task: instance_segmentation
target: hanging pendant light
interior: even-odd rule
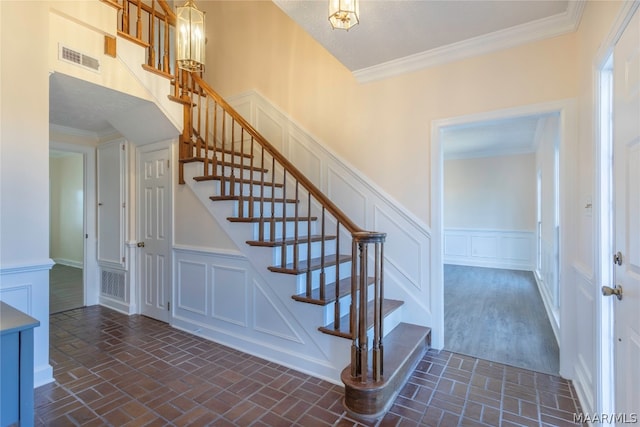
[[[329,20],[333,29],[341,29],[348,30],[359,23],[359,0],[329,0]]]
[[[203,71],[205,59],[205,14],[197,8],[192,0],[187,0],[184,6],[180,6],[176,7],[176,54],[178,67],[190,71]]]

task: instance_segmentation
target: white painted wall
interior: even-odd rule
[[[482,157],[443,159],[443,192],[444,262],[451,264],[498,268],[533,270],[535,263],[535,208],[536,204],[535,163],[535,153]]]
[[[444,209],[443,224],[445,229],[455,228],[466,229],[533,231],[535,227],[536,186],[535,181],[535,155],[531,153],[515,155],[444,160]]]
[[[536,262],[536,277],[540,293],[553,329],[559,339],[560,323],[559,248],[559,209],[561,204],[558,198],[559,187],[557,186],[560,178],[556,169],[556,156],[559,156],[559,117],[554,114],[543,119],[539,124],[537,135],[536,166],[536,174],[540,174],[540,190],[541,204],[539,208],[540,216],[540,230],[535,232],[540,234],[540,238],[536,245],[540,255],[539,268]]]
[[[82,268],[84,259],[84,189],[83,158],[82,154],[66,154],[62,156],[50,157],[50,256],[55,262],[76,267]]]
[[[1,1],[0,9],[0,124],[0,299],[39,320],[41,325],[34,330],[34,385],[39,385],[52,381],[52,368],[49,364],[49,269],[52,263],[49,257],[49,211],[48,66],[47,54],[49,21],[47,2],[33,1]],[[24,17],[29,17],[29,25],[25,25]]]

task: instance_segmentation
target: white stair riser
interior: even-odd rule
[[[351,301],[351,294],[349,293],[341,297],[339,301],[340,305],[340,316],[343,316],[349,313]],[[329,324],[334,322],[334,312],[335,304],[333,302],[325,307],[325,324]],[[374,297],[374,285],[370,284],[368,287],[368,301],[372,301]]]
[[[283,221],[279,221],[274,223],[268,221],[264,223],[263,229],[263,239],[268,240],[271,238],[271,229],[273,226],[274,232],[274,238],[279,239],[283,238]],[[295,234],[295,221],[286,221],[284,224],[286,223],[284,236],[291,239]],[[306,236],[309,229],[308,225],[308,221],[298,221],[298,236],[301,237]],[[253,223],[254,230],[253,231],[254,239],[259,241],[260,235],[260,225],[256,223]],[[315,221],[311,221],[311,235],[315,234],[317,226],[316,227]]]
[[[338,275],[340,280],[351,276],[351,262],[344,262],[339,265]],[[324,269],[325,279],[326,284],[334,283],[336,279],[336,267],[335,265],[329,266]],[[295,293],[298,294],[305,292],[307,283],[306,274],[299,274],[297,277],[297,288]],[[311,271],[312,280],[312,288],[316,288],[319,287],[320,281],[321,269]]]
[[[207,157],[212,160],[214,157],[219,161],[245,165],[248,166],[260,167],[262,164],[261,153],[256,150],[253,159],[249,156],[241,156],[237,153],[241,150],[238,145],[236,148],[236,153],[223,152],[210,149],[207,153]],[[194,147],[192,154],[194,157],[205,158],[205,153],[204,149],[198,150]],[[264,163],[266,168],[269,169],[272,165],[271,158],[265,153]],[[245,152],[249,154],[249,147],[248,144],[245,148]]]
[[[311,250],[310,259],[322,257],[322,247],[324,243],[324,255],[329,256],[335,254],[336,247],[335,244],[335,240],[329,240],[323,242],[319,241],[315,242],[311,242],[310,248]],[[299,243],[297,246],[297,257],[299,261],[301,261],[309,259],[309,243]],[[285,248],[285,263],[293,262],[294,254],[296,250],[295,245],[287,245]],[[278,265],[282,263],[283,251],[282,247],[277,247],[273,249],[274,253],[274,264]]]
[[[255,217],[279,217],[283,216],[283,212],[286,212],[285,216],[292,217],[295,215],[296,205],[295,203],[287,203],[277,202],[273,203],[265,199],[264,203],[260,203],[259,196],[254,195],[254,202],[245,201],[237,204],[235,212],[238,217],[240,214],[239,207],[241,203],[243,207],[243,216],[248,217],[252,216]],[[298,211],[298,216],[306,216],[306,212],[302,212],[302,210],[299,206]],[[251,205],[253,205],[253,212],[250,212]]]
[[[258,171],[254,170],[236,168],[229,166],[217,164],[215,170],[215,175],[220,176],[230,177],[233,175],[237,178],[247,179],[251,179],[262,182],[263,179],[265,183],[270,183],[272,179],[271,175],[267,172]],[[209,174],[214,174],[214,169],[212,164],[208,164]]]
[[[254,185],[253,193],[250,192],[250,184],[243,184],[235,183],[234,192],[231,192],[231,184],[229,179],[225,179],[224,186],[226,192],[222,193],[222,182],[219,180],[212,181],[211,190],[210,189],[211,195],[217,196],[233,194],[237,196],[243,195],[243,196],[247,197],[252,194],[256,197],[260,197],[261,191],[264,191],[264,198],[271,198],[273,192],[273,197],[278,198],[282,198],[282,188],[277,187],[274,192],[272,187],[266,185],[263,190],[261,190],[259,185]],[[242,193],[241,190],[241,184],[242,186]]]

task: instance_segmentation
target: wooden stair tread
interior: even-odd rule
[[[306,217],[301,216],[297,217],[236,217],[228,217],[227,220],[231,222],[257,223],[264,222],[266,223],[271,222],[278,222],[309,221],[316,221],[317,217],[314,216],[310,217]]]
[[[282,183],[263,182],[259,180],[236,178],[234,178],[235,183],[245,184],[258,185],[270,187],[272,186],[278,188],[284,187]],[[207,176],[198,176],[193,178],[194,180],[199,182],[203,181],[222,180],[224,179],[226,181],[231,182],[231,177],[223,177],[216,175],[209,175]]]
[[[320,331],[328,334],[342,337],[352,339],[352,337],[349,331],[350,327],[349,320],[349,315],[348,313],[340,318],[340,328],[336,329],[333,322],[332,324],[318,328]],[[382,312],[383,318],[403,305],[405,301],[388,299],[383,299]],[[374,301],[369,301],[367,307],[367,330],[373,326],[374,318],[374,311],[373,309]]]
[[[296,243],[303,244],[307,243],[310,240],[312,242],[326,241],[331,240],[335,240],[337,236],[332,236],[312,235],[309,239],[306,237],[299,237],[297,240],[293,238],[284,239],[266,240],[263,241],[255,240],[245,242],[251,246],[272,247],[277,247],[296,244]]]
[[[130,41],[136,44],[145,48],[149,48],[150,44],[133,36],[120,30],[117,30],[117,35]]]
[[[313,258],[310,263],[306,260],[300,261],[296,270],[293,263],[288,263],[285,267],[275,266],[269,266],[268,269],[273,272],[289,274],[293,274],[295,275],[305,273],[307,269],[307,265],[309,264],[309,270],[316,270],[322,268],[322,258]],[[351,255],[342,255],[338,256],[334,255],[326,255],[324,259],[324,267],[329,267],[341,263],[351,261]]]
[[[238,169],[242,169],[254,172],[262,172],[267,173],[268,169],[253,165],[255,166],[245,164],[228,162],[226,161],[216,160],[216,166],[230,167]],[[183,163],[200,162],[204,162],[206,158],[198,156],[194,156],[178,160]],[[209,163],[213,165],[213,160],[209,158]]]
[[[207,148],[210,154],[225,154],[233,156],[248,158],[252,158],[255,156],[251,153],[248,153],[237,151],[227,148],[216,146],[209,144]],[[198,142],[193,142],[183,141],[180,143],[190,146],[195,149],[198,148]],[[169,95],[169,98],[173,101],[180,103],[190,103],[174,96]],[[200,145],[202,150],[206,149],[205,148],[205,143],[201,139]],[[192,157],[197,157],[196,155]]]
[[[247,202],[251,202],[251,201],[249,196],[231,195],[226,195],[222,196],[210,196],[209,198],[213,201],[230,201]],[[272,199],[268,197],[254,196],[252,201],[262,203],[264,202],[269,203],[299,203],[299,200],[293,199],[274,198]]]
[[[306,292],[297,295],[293,295],[292,298],[297,301],[318,305],[327,305],[335,301],[336,301],[336,287],[334,282],[329,284],[325,285],[325,298],[321,300],[319,288],[313,288],[310,296],[306,296]],[[351,278],[347,277],[339,281],[339,294],[338,298],[341,298],[351,293]],[[374,277],[368,277],[367,279],[368,285],[374,284]]]
[[[143,69],[147,71],[165,78],[170,80],[174,79],[174,75],[170,73],[168,73],[153,66],[151,66],[147,64],[142,64]]]
[[[255,156],[251,153],[248,153],[234,150],[229,148],[216,146],[209,143],[208,148],[209,152],[215,154],[225,154],[233,156],[248,158],[252,158]],[[202,139],[200,139],[202,147],[203,151],[205,143]],[[197,148],[197,143],[194,143],[194,148]]]
[[[431,328],[405,323],[400,323],[383,338],[383,362],[384,372],[380,381],[362,384],[358,378],[352,378],[350,364],[342,371],[341,378],[345,386],[345,394],[344,403],[348,413],[356,419],[372,420],[378,418],[386,412],[390,407],[417,365],[429,348],[431,340]],[[370,361],[372,349],[369,353]]]
[[[174,102],[179,103],[184,105],[188,105],[195,106],[195,105],[191,99],[192,98],[183,99],[185,98],[175,96],[173,95],[168,95],[168,99]]]

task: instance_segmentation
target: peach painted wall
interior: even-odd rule
[[[534,231],[536,226],[536,186],[535,153],[515,155],[444,160],[444,189],[443,193],[444,213],[443,224],[444,228],[455,228],[520,231]]]
[[[207,11],[209,36],[207,80],[224,96],[230,96],[252,89],[261,93],[322,142],[367,176],[425,223],[430,224],[430,175],[429,166],[430,128],[431,120],[575,97],[578,89],[575,33],[366,84],[359,84],[347,69],[271,2],[253,1],[233,2],[202,2],[202,7]]]

